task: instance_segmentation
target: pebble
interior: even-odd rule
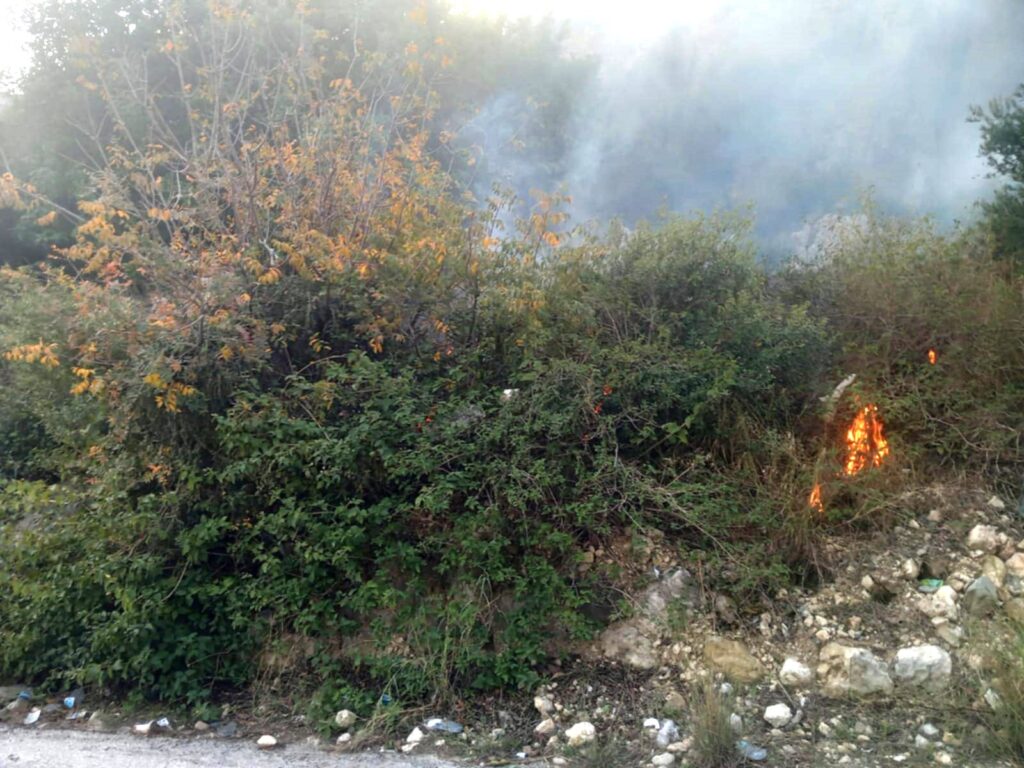
[[[353,737],[351,733],[346,732],[340,735],[335,743],[339,744],[345,744],[351,741]]]
[[[668,752],[660,754],[654,756],[651,761],[652,765],[657,766],[669,766],[675,764],[675,755],[671,753]]]
[[[798,660],[794,658],[787,658],[784,662],[780,671],[779,676],[780,681],[785,685],[797,687],[809,685],[813,680],[813,672],[809,667]]]
[[[576,747],[596,740],[596,728],[589,722],[583,721],[575,724],[565,731],[565,735],[569,746]]]
[[[272,749],[278,745],[278,741],[274,736],[265,734],[259,737],[256,744],[259,749]]]
[[[353,726],[357,720],[357,717],[355,713],[347,709],[343,709],[336,713],[335,718],[335,724],[343,730],[347,730]]]
[[[764,712],[763,719],[775,728],[781,728],[788,724],[793,718],[793,713],[789,706],[784,703],[777,703],[767,707]]]
[[[555,731],[556,727],[554,720],[550,718],[546,718],[539,723],[534,729],[534,733],[538,735],[547,735],[552,733]]]

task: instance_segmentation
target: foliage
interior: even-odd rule
[[[458,65],[428,6],[397,4],[356,34],[328,6],[195,2],[134,6],[127,16],[100,0],[41,37],[36,85],[56,77],[101,115],[70,201],[55,199],[43,178],[0,178],[0,202],[40,228],[63,222],[46,263],[0,272],[0,563],[0,673],[54,685],[76,682],[203,704],[225,687],[306,687],[317,716],[344,705],[367,715],[387,695],[401,703],[534,684],[542,662],[597,629],[582,608],[611,591],[614,573],[576,568],[583,549],[623,530],[667,533],[685,559],[716,565],[711,585],[753,600],[809,573],[816,532],[830,521],[808,513],[812,458],[822,445],[819,402],[838,366],[859,371],[863,395],[877,397],[893,431],[941,459],[996,469],[1018,463],[1020,354],[1020,288],[987,258],[983,240],[878,219],[816,268],[771,276],[756,259],[746,218],[725,213],[597,233],[569,229],[564,197],[537,193],[526,216],[510,215],[510,198],[466,196],[474,151],[439,128],[470,107],[443,93]],[[921,362],[929,344],[939,351],[937,366]]]
[[[1024,83],[1010,97],[992,100],[986,109],[977,106],[972,109],[971,120],[981,125],[981,153],[996,174],[1005,178],[1007,183],[996,192],[993,199],[982,204],[987,224],[995,240],[998,254],[1018,267],[1024,263]]]
[[[732,768],[745,762],[736,746],[737,736],[730,721],[731,709],[727,697],[723,696],[711,680],[707,680],[701,686],[692,705],[692,721],[693,737],[692,756],[696,768]]]

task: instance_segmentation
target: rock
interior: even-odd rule
[[[922,561],[919,577],[925,579],[945,579],[951,570],[949,560],[945,556],[938,554],[928,554]]]
[[[347,732],[340,735],[337,739],[336,743],[340,745],[346,744],[351,741],[353,737],[351,733]]]
[[[720,672],[729,680],[735,683],[743,683],[747,684],[757,682],[763,678],[765,671],[761,662],[753,656],[743,644],[738,641],[715,637],[711,637],[706,641],[704,649],[704,658],[708,665],[715,670]]]
[[[865,649],[841,645],[833,641],[821,649],[818,676],[822,682],[824,695],[838,699],[851,694],[861,696],[878,693],[889,694],[893,689],[893,683],[886,664]]]
[[[334,720],[337,727],[341,728],[343,730],[348,730],[355,724],[358,718],[355,713],[346,709],[344,709],[337,712]]]
[[[596,739],[596,728],[589,722],[583,721],[575,724],[566,730],[565,734],[568,745],[572,747],[577,747],[592,742]]]
[[[680,734],[679,730],[676,724],[673,720],[667,719],[660,724],[656,738],[656,742],[661,748],[666,748],[671,744],[679,740]]]
[[[136,724],[133,727],[133,731],[137,734],[145,736],[150,734],[153,729],[153,721],[148,721],[148,722]]]
[[[1024,553],[1016,552],[1005,561],[1005,567],[1007,572],[1019,578],[1024,578]]]
[[[777,703],[767,707],[764,712],[763,716],[764,720],[775,728],[781,728],[790,723],[793,718],[792,710],[784,703]]]
[[[887,577],[876,573],[873,577],[865,577],[871,584],[866,588],[872,599],[883,604],[887,604],[899,593],[899,586]]]
[[[921,566],[917,561],[912,558],[908,558],[901,563],[900,571],[901,575],[905,578],[912,581],[917,579],[921,571]]]
[[[278,746],[278,741],[273,735],[264,734],[259,737],[256,744],[259,749],[264,750],[272,749]]]
[[[1003,703],[999,694],[992,688],[988,688],[983,695],[983,699],[993,711],[997,711],[1002,708]]]
[[[634,618],[615,623],[604,630],[597,641],[598,651],[606,658],[621,662],[640,670],[652,670],[660,664],[655,649],[655,640],[658,634],[657,628],[648,620],[641,618]]]
[[[932,594],[922,597],[917,604],[921,611],[932,618],[939,617],[954,620],[958,619],[959,613],[957,602],[958,596],[955,590],[948,585],[943,585]]]
[[[734,625],[739,623],[739,615],[734,601],[726,595],[720,594],[716,596],[714,603],[714,610],[716,615],[721,622],[726,625]]]
[[[1005,510],[1006,506],[1002,499],[995,495],[993,495],[987,502],[988,507],[995,510],[1000,511]]]
[[[210,725],[203,720],[199,720],[195,722],[193,727],[195,731],[200,732],[206,732],[210,730]]]
[[[534,733],[541,736],[548,735],[554,732],[556,728],[554,720],[550,718],[546,718],[539,723],[534,729]]]
[[[929,750],[933,749],[935,745],[931,741],[921,734],[917,734],[915,737],[915,748],[922,750]]]
[[[1007,601],[1004,607],[1005,612],[1010,619],[1019,624],[1024,624],[1024,598],[1016,597]]]
[[[905,686],[922,687],[930,691],[939,691],[949,686],[952,669],[952,660],[948,652],[936,645],[923,645],[901,649],[897,652],[893,668],[893,675],[898,683]]]
[[[425,737],[425,733],[418,727],[414,727],[407,737],[405,742],[408,744],[419,744]]]
[[[919,734],[929,739],[935,740],[940,736],[941,732],[937,727],[930,723],[924,723],[918,730]]]
[[[677,601],[682,600],[688,604],[694,603],[696,592],[691,574],[684,569],[677,569],[659,581],[649,586],[642,595],[641,604],[647,617],[655,619],[663,618],[671,604]]]
[[[687,703],[685,697],[677,691],[671,691],[666,695],[663,710],[666,715],[677,718],[681,717],[685,714],[687,707]]]
[[[779,680],[784,685],[795,687],[805,687],[809,685],[813,682],[813,672],[809,667],[798,660],[794,658],[786,658],[779,673]]]
[[[998,529],[990,525],[978,524],[970,532],[967,539],[966,545],[968,549],[981,551],[992,554],[998,551],[1002,546],[1002,541]]]
[[[1002,559],[994,555],[987,555],[983,558],[982,565],[982,574],[987,577],[999,588],[1004,584],[1007,572],[1007,566]]]
[[[964,608],[969,615],[979,617],[991,615],[998,606],[998,595],[996,585],[986,576],[981,576],[971,583],[965,592],[961,601]]]
[[[534,707],[542,717],[546,717],[555,711],[555,707],[552,699],[547,696],[542,695],[538,695],[534,697],[533,703]]]
[[[675,764],[675,756],[671,753],[667,752],[661,754],[655,755],[651,760],[652,765],[657,766],[669,766]]]
[[[933,619],[937,636],[952,647],[958,647],[963,639],[963,632],[962,628],[943,619]]]

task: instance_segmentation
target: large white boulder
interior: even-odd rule
[[[897,652],[893,668],[893,674],[898,684],[924,688],[930,691],[939,691],[949,686],[952,672],[952,660],[950,654],[941,647],[933,645],[923,645],[901,649]]]

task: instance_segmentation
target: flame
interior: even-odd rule
[[[844,465],[844,474],[852,476],[869,466],[880,466],[889,453],[888,443],[883,433],[883,424],[878,415],[877,406],[870,404],[860,410],[846,433],[847,455]]]
[[[821,493],[821,487],[819,483],[815,483],[808,501],[810,507],[820,512],[824,512],[824,508]]]
[[[935,365],[937,360],[937,352],[933,349],[929,349],[927,354],[929,363],[932,365]]]

